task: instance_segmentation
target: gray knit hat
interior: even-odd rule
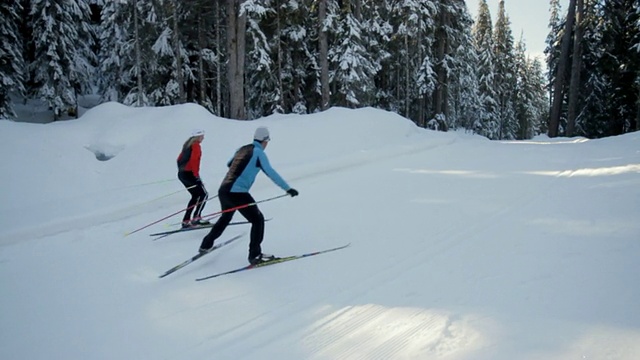
[[[258,127],[255,132],[254,135],[254,140],[261,141],[270,141],[270,137],[268,128],[264,127]]]

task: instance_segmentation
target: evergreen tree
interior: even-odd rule
[[[435,56],[436,62],[437,85],[434,92],[431,111],[433,115],[441,113],[445,124],[439,124],[438,128],[443,130],[469,125],[478,115],[481,108],[478,93],[478,78],[475,70],[478,60],[471,32],[473,20],[467,10],[465,2],[461,0],[446,0],[437,3],[439,16],[436,27],[436,36],[432,52]]]
[[[280,71],[279,86],[283,95],[282,104],[282,112],[287,113],[291,112],[301,114],[309,112],[319,101],[310,102],[310,97],[317,98],[315,90],[320,78],[316,61],[317,55],[309,34],[316,22],[311,15],[310,6],[300,1],[289,1],[279,0],[280,47],[278,45],[278,67]]]
[[[150,83],[149,100],[155,105],[170,105],[185,102],[185,79],[193,79],[194,75],[188,65],[187,53],[182,40],[182,30],[179,24],[184,24],[185,12],[177,0],[167,0],[162,2],[152,3],[152,8],[157,15],[156,19],[146,18],[152,32],[146,32],[151,35],[150,39],[155,39],[151,48],[153,56],[148,78]]]
[[[222,110],[218,90],[221,80],[220,74],[223,63],[223,46],[221,46],[221,40],[223,36],[221,23],[224,19],[219,15],[224,8],[219,1],[212,2],[208,0],[195,0],[188,3],[182,3],[184,10],[184,24],[190,24],[190,26],[182,26],[181,31],[183,45],[187,53],[183,67],[186,75],[184,81],[186,101],[198,103],[214,113],[221,114]]]
[[[610,120],[604,132],[605,136],[617,135],[636,130],[640,103],[640,89],[637,85],[640,74],[640,54],[632,49],[638,46],[638,37],[640,37],[640,30],[637,26],[638,21],[637,0],[619,0],[617,1],[606,1],[603,5],[603,46],[607,55],[602,58],[605,74],[611,81],[609,91]]]
[[[498,95],[495,89],[495,68],[493,51],[494,47],[493,42],[492,25],[491,17],[486,0],[480,0],[478,15],[474,28],[475,45],[479,61],[477,70],[479,78],[479,90],[483,108],[482,117],[477,118],[473,126],[473,131],[490,139],[499,139],[499,132],[500,130],[498,112]]]
[[[549,101],[546,81],[542,63],[537,59],[528,59],[528,76],[527,89],[532,94],[530,97],[530,112],[531,116],[530,123],[530,132],[528,136],[532,137],[543,133],[547,133],[547,120],[549,117]]]
[[[98,59],[100,66],[99,90],[104,101],[121,101],[131,88],[135,87],[135,74],[124,70],[134,63],[134,51],[132,37],[128,30],[131,26],[131,19],[127,15],[132,12],[130,3],[118,1],[106,1],[101,10],[101,22],[98,33],[100,48]]]
[[[561,39],[564,27],[564,22],[561,15],[561,11],[560,0],[550,0],[550,17],[548,26],[550,30],[545,41],[547,45],[544,51],[546,58],[547,68],[549,69],[548,74],[548,83],[551,84],[554,82],[560,51],[560,47]],[[551,87],[548,88],[551,92]]]
[[[253,90],[247,93],[247,101],[249,118],[255,118],[274,113],[283,112],[282,102],[283,96],[279,80],[281,75],[277,66],[278,57],[280,50],[280,17],[279,8],[271,8],[272,4],[277,6],[277,0],[262,3],[250,1],[244,4],[245,13],[247,17],[247,56],[249,60],[247,64],[247,88]]]
[[[590,0],[585,7],[585,18],[583,22],[584,29],[583,44],[583,74],[580,88],[582,108],[576,119],[575,134],[588,137],[599,137],[604,136],[609,111],[608,90],[610,86],[610,80],[604,71],[602,59],[605,55],[605,50],[603,46],[602,9],[596,2],[601,0]]]
[[[332,43],[328,52],[330,70],[330,81],[332,85],[333,103],[340,106],[350,107],[367,106],[373,102],[374,84],[373,79],[378,69],[370,60],[365,46],[368,38],[360,18],[354,13],[351,2],[360,0],[343,0],[339,18]]]
[[[495,71],[494,82],[494,89],[496,92],[498,105],[497,110],[498,132],[497,139],[516,139],[519,124],[516,120],[514,105],[515,95],[515,90],[517,85],[515,61],[513,38],[510,26],[510,22],[506,14],[504,6],[504,0],[499,1],[499,11],[497,20],[495,26],[493,43],[494,67]]]
[[[391,60],[392,55],[389,48],[391,40],[393,36],[393,26],[390,21],[388,0],[378,1],[377,6],[366,6],[363,10],[363,28],[367,29],[368,39],[365,46],[374,66],[377,70],[373,80],[375,89],[375,93],[373,103],[379,107],[384,109],[391,110],[391,104],[394,103],[393,96],[388,80],[390,76]]]
[[[516,46],[515,57],[515,65],[517,81],[514,104],[515,110],[515,118],[518,122],[519,127],[516,136],[517,140],[529,139],[547,130],[542,128],[547,112],[548,106],[546,99],[545,81],[541,63],[536,59],[530,60],[526,54],[526,46],[522,38]]]
[[[434,19],[437,15],[437,6],[431,1],[419,1],[412,0],[391,3],[390,16],[394,28],[395,34],[389,44],[393,55],[390,59],[394,64],[393,70],[393,77],[389,84],[396,95],[395,107],[400,114],[414,120],[420,127],[426,127],[427,118],[426,110],[428,105],[427,101],[432,101],[431,97],[436,81],[436,75],[433,69],[433,57],[431,52],[434,39]]]
[[[22,10],[21,0],[10,0],[4,1],[0,4],[0,35],[3,39],[0,43],[0,119],[7,118],[14,118],[16,115],[13,109],[11,97],[12,92],[23,94],[25,93],[24,80],[24,74],[25,66],[22,54],[22,37],[19,30],[20,17]]]
[[[77,116],[77,94],[89,90],[92,58],[91,48],[92,44],[91,28],[89,24],[90,10],[86,0],[32,0],[31,7],[32,24],[35,50],[35,61],[31,64],[33,80],[37,85],[40,98],[45,101],[53,111],[54,120],[59,119],[65,111],[73,110]]]

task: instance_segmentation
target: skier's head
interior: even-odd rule
[[[270,141],[270,136],[268,128],[264,127],[258,127],[255,131],[254,136],[254,140],[261,142],[268,141]]]
[[[194,131],[193,129],[191,136],[193,137],[204,136],[204,130],[200,129],[195,129]]]

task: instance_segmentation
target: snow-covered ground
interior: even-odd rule
[[[0,190],[0,359],[559,359],[640,359],[640,132],[601,140],[536,138],[530,141],[494,142],[464,133],[427,131],[394,114],[374,109],[351,110],[336,108],[313,116],[280,115],[249,122],[218,119],[196,105],[139,109],[108,102],[87,111],[81,119],[43,125],[0,121]],[[148,235],[180,220],[178,215],[129,236],[123,235],[184,208],[189,196],[175,177],[175,161],[181,146],[194,128],[204,128],[202,176],[211,194],[215,194],[227,161],[237,147],[250,142],[256,126],[269,126],[272,140],[266,151],[275,169],[301,194],[295,198],[286,197],[259,204],[267,218],[264,251],[281,255],[305,253],[350,243],[345,250],[200,282],[196,278],[246,265],[248,236],[161,280],[159,274],[195,254],[206,229],[179,234],[155,241]],[[262,174],[251,191],[257,201],[279,195],[283,192]],[[249,231],[248,225],[230,226],[220,240]],[[206,214],[220,210],[216,199],[206,206]]]

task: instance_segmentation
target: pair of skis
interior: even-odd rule
[[[214,226],[213,222],[212,224],[191,226],[186,228],[182,228],[149,234],[149,236],[157,236],[153,240],[157,240],[173,234],[191,231],[195,230],[204,229],[210,228]],[[249,221],[238,221],[229,223],[229,225],[238,225],[249,224]],[[266,222],[272,220],[269,218],[264,220]]]
[[[278,258],[277,258],[257,264],[244,266],[236,269],[219,273],[196,279],[196,281],[200,281],[235,273],[281,263],[318,255],[346,248],[351,245],[349,243],[342,246],[309,253]],[[217,244],[210,250],[208,252],[200,253],[192,257],[168,270],[158,277],[163,278],[172,273],[186,266],[217,249],[229,244],[243,236],[243,234],[234,237],[221,243]]]

